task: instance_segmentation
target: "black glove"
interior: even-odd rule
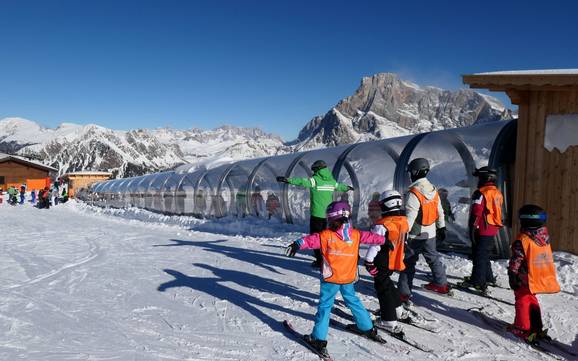
[[[349,185],[346,187],[348,187],[348,191],[354,191],[354,187],[353,187]]]
[[[285,252],[286,256],[290,257],[294,257],[300,247],[300,244],[296,242],[294,242],[287,246]]]
[[[446,239],[446,228],[444,227],[437,229],[436,234],[436,240],[442,242]]]
[[[372,277],[376,277],[378,270],[374,263],[375,262],[370,262],[366,261],[365,260],[364,265],[367,271]]]
[[[395,248],[395,247],[393,243],[387,239],[386,239],[384,244],[389,248],[389,250],[393,251]]]
[[[282,176],[277,176],[279,177],[276,177],[277,182],[286,183],[288,183],[288,181],[286,177]]]
[[[510,272],[508,272],[509,279],[509,283],[510,287],[512,290],[516,290],[520,288],[521,286],[521,281],[519,277],[518,277],[514,274]]]

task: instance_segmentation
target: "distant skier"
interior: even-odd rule
[[[306,341],[322,353],[327,355],[327,336],[331,312],[336,294],[340,292],[347,307],[351,310],[358,329],[369,337],[377,339],[377,331],[374,327],[369,314],[355,293],[354,284],[358,278],[358,256],[360,244],[382,245],[385,241],[383,236],[355,229],[348,223],[351,212],[350,206],[346,202],[338,201],[330,204],[326,209],[328,228],[318,233],[314,233],[297,240],[287,247],[286,255],[293,258],[298,250],[307,249],[320,249],[323,262],[321,269],[322,273],[320,296],[317,312],[315,316],[315,325],[311,334],[306,336]]]
[[[280,218],[281,215],[280,202],[279,198],[272,192],[269,192],[267,196],[266,205],[266,207],[268,215],[268,219],[271,219],[272,217],[276,217]]]
[[[368,205],[368,217],[370,221],[370,225],[374,225],[376,221],[380,219],[382,216],[382,212],[380,204],[380,194],[379,192],[375,192],[372,194],[372,198]]]
[[[24,204],[25,199],[26,187],[25,185],[21,185],[20,190],[20,204]]]
[[[543,209],[535,205],[528,204],[523,206],[519,211],[519,217],[521,229],[512,246],[512,255],[509,261],[508,272],[510,286],[514,291],[516,312],[512,332],[528,342],[534,342],[540,339],[548,339],[547,330],[543,329],[540,306],[535,295],[557,293],[561,290],[557,280],[555,265],[553,259],[548,230],[546,226],[547,214]]]
[[[394,189],[383,192],[379,201],[382,216],[377,220],[372,228],[372,232],[386,238],[386,244],[379,246],[371,246],[366,255],[364,264],[368,272],[374,279],[374,285],[380,305],[380,316],[376,324],[392,333],[403,336],[403,331],[397,322],[398,318],[408,318],[407,312],[401,305],[400,294],[394,283],[390,278],[393,271],[401,271],[405,270],[404,257],[404,252],[407,235],[409,228],[405,212],[402,208],[402,196]]]
[[[18,191],[14,186],[10,186],[8,190],[8,194],[9,198],[8,199],[8,203],[11,205],[16,205],[18,202],[17,195],[18,197]]]
[[[416,158],[409,163],[407,170],[413,183],[410,185],[406,203],[406,210],[410,232],[408,238],[408,247],[406,248],[405,263],[406,268],[399,276],[398,285],[401,295],[401,300],[405,303],[409,303],[415,270],[415,266],[422,253],[433,274],[433,281],[425,285],[425,289],[444,294],[449,292],[445,270],[438,253],[436,243],[445,240],[445,225],[444,212],[436,189],[426,177],[430,170],[429,162],[423,158]]]
[[[66,203],[68,200],[68,193],[66,188],[64,186],[61,194],[61,198],[60,202],[62,203]]]
[[[446,223],[450,223],[455,222],[455,216],[453,213],[451,204],[448,198],[449,194],[448,190],[444,188],[439,188],[438,191],[440,197],[440,201],[443,209],[444,211],[445,221]]]
[[[36,197],[37,195],[36,190],[32,190],[31,193],[31,204],[36,204]]]
[[[55,206],[58,205],[59,201],[59,192],[57,186],[57,184],[54,184],[52,189],[51,190],[51,194],[53,201],[53,203]]]
[[[251,204],[253,212],[253,215],[257,217],[264,217],[265,215],[265,202],[262,195],[261,194],[261,190],[260,186],[256,186],[251,196]]]
[[[313,177],[301,178],[288,178],[281,176],[277,177],[277,181],[310,189],[310,233],[320,232],[327,227],[326,214],[326,210],[328,206],[333,200],[333,194],[335,191],[340,192],[347,192],[354,187],[339,183],[334,179],[324,160],[317,160],[312,164],[311,169],[313,173]],[[314,250],[316,260],[312,264],[313,267],[321,267],[322,258],[320,250]]]
[[[503,225],[502,217],[503,195],[496,186],[497,170],[486,166],[474,171],[473,175],[479,178],[478,188],[473,194],[468,225],[472,244],[472,255],[473,265],[472,272],[470,277],[465,277],[463,282],[458,283],[458,286],[477,290],[483,293],[487,292],[487,284],[491,285],[497,283],[492,271],[490,259],[490,253],[495,241],[495,237]]]
[[[3,203],[4,193],[2,188],[0,188],[0,204],[2,204]]]

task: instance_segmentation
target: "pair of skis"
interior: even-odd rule
[[[572,359],[578,358],[578,354],[571,350],[567,346],[556,340],[552,339],[549,340],[543,339],[532,343],[527,342],[527,344],[535,350],[546,354],[549,356],[559,360]],[[505,337],[511,333],[508,329],[511,325],[504,321],[492,318],[482,311],[483,307],[478,307],[467,310],[488,326]],[[555,348],[558,352],[551,350],[550,347]]]
[[[382,327],[381,328],[379,324],[375,324],[375,327],[385,332],[390,336],[400,341],[421,351],[426,352],[432,352],[432,350],[426,346],[408,338],[406,335],[401,335],[394,333],[387,329]],[[416,321],[415,320],[411,321],[411,317],[405,322],[400,320],[400,321],[409,325],[423,330],[428,332],[435,333],[439,332],[439,330],[434,329]],[[336,315],[346,320],[353,321],[353,316],[348,313],[340,308],[334,307],[332,312]]]
[[[305,335],[296,330],[289,320],[283,321],[283,325],[288,332],[293,336],[296,341],[307,348],[319,357],[323,361],[333,361],[333,358],[328,353],[323,353],[318,349],[308,342]],[[337,327],[342,330],[358,335],[383,345],[387,343],[387,341],[379,336],[375,338],[371,338],[367,336],[363,331],[358,330],[355,324],[344,325],[336,322],[334,320],[330,320],[331,324]]]

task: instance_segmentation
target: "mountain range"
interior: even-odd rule
[[[295,140],[286,142],[278,136],[266,133],[260,129],[224,126],[211,130],[192,129],[182,130],[168,128],[140,129],[124,131],[110,129],[93,124],[83,125],[64,123],[56,128],[46,128],[33,121],[20,118],[7,118],[0,120],[0,152],[22,155],[39,160],[58,169],[60,174],[71,171],[86,170],[112,171],[115,177],[127,177],[169,169],[188,162],[198,167],[210,167],[214,164],[230,161],[386,138],[435,130],[466,126],[482,122],[512,119],[512,112],[495,98],[467,89],[451,91],[429,86],[421,86],[401,79],[394,73],[380,73],[369,77],[364,77],[354,94],[340,101],[324,115],[316,116],[305,125]]]

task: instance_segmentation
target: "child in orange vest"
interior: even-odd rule
[[[512,245],[512,255],[509,262],[508,272],[510,287],[514,290],[516,315],[514,323],[511,329],[513,333],[521,337],[528,342],[535,342],[541,338],[548,338],[547,331],[543,329],[540,306],[535,294],[556,293],[561,290],[557,280],[548,231],[545,225],[547,218],[546,212],[538,206],[529,204],[522,207],[519,211],[519,216],[521,228],[520,233]]]
[[[315,319],[315,325],[311,334],[305,336],[305,340],[321,353],[328,356],[326,340],[331,312],[336,294],[340,291],[346,305],[351,311],[356,323],[358,331],[373,339],[380,339],[374,327],[369,314],[355,293],[354,284],[358,278],[358,267],[359,247],[361,243],[373,245],[382,245],[386,239],[382,236],[355,229],[348,223],[351,212],[349,204],[343,201],[338,201],[330,204],[327,209],[327,216],[328,228],[320,232],[306,236],[294,242],[286,248],[286,256],[293,257],[298,250],[309,249],[320,249],[322,256],[322,264],[321,269],[322,277],[319,303]]]
[[[472,257],[473,265],[470,277],[465,277],[463,282],[458,283],[458,287],[473,289],[482,293],[487,293],[487,285],[496,285],[496,280],[492,271],[490,259],[490,252],[495,242],[495,237],[503,226],[502,219],[503,195],[496,186],[497,174],[497,170],[486,166],[474,170],[473,175],[479,178],[478,189],[472,194],[472,203],[470,209],[470,215],[468,224],[470,237],[472,242]]]
[[[376,322],[376,326],[400,337],[404,335],[402,328],[397,323],[398,318],[408,318],[407,312],[401,306],[400,292],[390,278],[393,271],[401,271],[405,270],[404,257],[405,244],[409,228],[405,212],[402,208],[402,195],[393,189],[382,193],[379,203],[381,211],[381,218],[376,221],[372,229],[373,233],[383,236],[388,240],[381,246],[370,246],[365,259],[365,266],[370,275],[374,278],[374,285],[380,305],[380,317]]]

